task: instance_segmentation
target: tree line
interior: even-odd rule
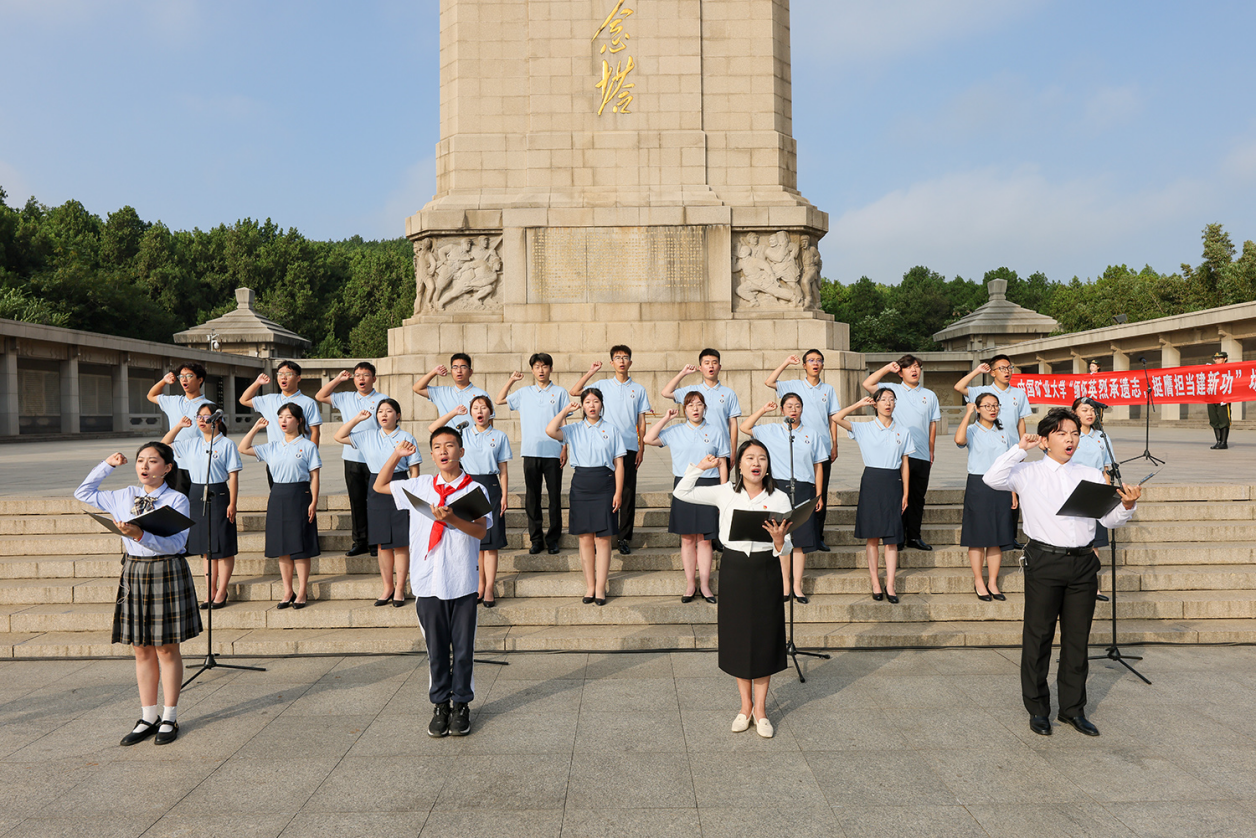
[[[52,208],[30,198],[22,208],[9,207],[0,187],[0,317],[170,343],[173,334],[233,310],[235,287],[251,287],[260,314],[313,341],[313,357],[379,357],[387,354],[387,331],[412,313],[415,284],[411,245],[404,238],[368,242],[357,236],[341,241],[314,241],[270,221],[245,219],[209,230],[173,231],[160,222],[143,221],[129,205],[100,218],[75,200]],[[823,310],[850,325],[851,349],[857,351],[922,351],[940,348],[931,336],[987,302],[986,281],[1006,278],[1008,300],[1057,319],[1060,334],[1100,327],[1120,313],[1133,322],[1256,299],[1256,245],[1246,240],[1240,254],[1220,224],[1204,227],[1202,261],[1172,274],[1115,264],[1094,280],[1051,281],[1039,271],[1024,278],[1005,266],[987,272],[980,281],[946,277],[924,266],[911,268],[895,286],[862,277],[851,285],[824,279],[821,297]]]

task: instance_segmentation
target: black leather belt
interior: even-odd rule
[[[1089,545],[1079,547],[1061,547],[1030,539],[1027,546],[1033,548],[1037,551],[1057,555],[1086,556],[1093,554],[1093,548]]]

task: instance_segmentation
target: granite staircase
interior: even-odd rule
[[[508,518],[509,548],[501,552],[494,609],[481,609],[477,645],[483,651],[665,649],[715,648],[716,607],[701,600],[681,604],[684,582],[677,537],[666,532],[668,493],[639,494],[634,552],[627,557],[613,551],[607,606],[582,605],[584,586],[574,537],[564,536],[560,555],[528,555],[521,497],[512,496]],[[799,648],[982,646],[1018,646],[1023,608],[1023,579],[1013,555],[1006,556],[1001,585],[1008,601],[986,603],[975,598],[966,551],[958,545],[963,491],[943,488],[929,492],[923,535],[933,552],[906,550],[900,558],[899,605],[872,601],[862,547],[853,537],[856,493],[832,492],[825,539],[833,551],[808,556],[805,588],[811,603],[793,606]],[[1256,642],[1256,487],[1234,484],[1150,486],[1134,522],[1119,532],[1117,587],[1121,644]],[[383,586],[373,557],[344,557],[350,543],[347,496],[320,498],[321,556],[313,560],[309,608],[277,610],[282,591],[276,562],[263,557],[265,497],[242,497],[238,517],[240,548],[228,607],[213,612],[215,653],[256,656],[406,652],[423,649],[413,609],[372,606]],[[111,645],[109,634],[119,569],[119,542],[82,513],[87,507],[72,499],[32,500],[0,499],[0,659],[128,655],[126,647]],[[1110,642],[1110,604],[1098,603],[1092,643]],[[188,656],[205,653],[205,635],[184,645]],[[190,560],[199,588],[204,586],[202,561]],[[1106,568],[1100,582],[1106,592],[1112,584]]]

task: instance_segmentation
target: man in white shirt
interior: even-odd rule
[[[1104,483],[1100,470],[1071,461],[1080,437],[1080,422],[1071,409],[1054,408],[1038,423],[1037,434],[1024,434],[1019,444],[999,457],[983,477],[985,483],[996,490],[1018,492],[1029,542],[1024,549],[1025,600],[1021,668],[1023,698],[1033,732],[1051,736],[1049,689],[1047,679],[1052,644],[1057,621],[1060,627],[1061,647],[1058,674],[1059,720],[1092,737],[1100,732],[1085,716],[1088,641],[1094,612],[1100,562],[1091,545],[1095,535],[1095,519],[1056,515],[1081,481]],[[1142,489],[1124,484],[1117,490],[1122,502],[1098,522],[1112,529],[1130,521]],[[1024,462],[1029,448],[1040,447],[1047,456],[1031,463]]]

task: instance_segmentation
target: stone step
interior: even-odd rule
[[[475,639],[478,653],[517,651],[627,651],[713,649],[717,647],[715,625],[705,625],[498,627],[480,625]],[[815,623],[797,624],[794,638],[800,649],[984,647],[1020,647],[1020,628],[1016,623],[998,622],[912,623]],[[386,628],[214,630],[215,655],[261,658],[297,655],[398,654],[423,652],[424,644],[416,625]],[[0,659],[82,658],[87,657],[130,658],[130,647],[111,643],[108,630],[75,632],[0,632]],[[1122,621],[1117,640],[1122,645],[1149,643],[1256,643],[1256,623],[1246,620],[1130,620]],[[181,645],[188,666],[208,650],[205,634]],[[1111,642],[1110,627],[1097,621],[1090,635],[1094,652]],[[799,658],[805,671],[810,659]]]

